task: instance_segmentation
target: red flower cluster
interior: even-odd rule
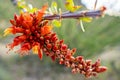
[[[76,50],[76,48],[73,48],[71,51],[66,44],[65,45],[63,40],[59,40],[56,34],[57,33],[50,32],[50,33],[43,37],[41,37],[41,41],[42,39],[44,43],[44,47],[43,50],[48,57],[49,55],[54,62],[57,58],[59,60],[59,64],[63,64],[67,67],[73,68],[72,69],[72,73],[79,73],[83,74],[87,77],[96,76],[98,72],[99,73],[106,71],[107,68],[103,66],[100,66],[100,61],[99,59],[94,63],[93,64],[91,60],[83,60],[85,59],[81,56],[74,57],[73,55],[75,54]]]
[[[44,6],[42,9],[35,13],[31,14],[27,13],[23,13],[19,16],[15,15],[14,18],[14,20],[10,20],[12,26],[6,29],[5,31],[5,35],[9,34],[10,33],[15,34],[19,33],[20,35],[14,38],[13,43],[9,44],[8,45],[9,48],[12,49],[16,46],[21,45],[21,48],[19,50],[15,51],[21,55],[28,55],[30,50],[32,49],[33,53],[38,54],[39,58],[42,59],[43,54],[43,50],[48,57],[49,55],[54,62],[57,58],[58,59],[60,64],[63,64],[68,67],[72,68],[72,72],[74,73],[78,73],[76,72],[83,74],[87,77],[94,76],[98,73],[100,73],[106,71],[106,67],[100,66],[100,60],[99,60],[92,64],[91,60],[84,60],[84,58],[82,56],[74,57],[73,56],[76,51],[76,49],[75,48],[71,50],[68,47],[64,42],[63,40],[59,40],[56,34],[57,33],[52,32],[52,26],[49,25],[49,21],[46,20],[45,21],[43,16],[47,7],[48,6]]]
[[[20,13],[22,14],[20,16],[14,15],[14,20],[10,20],[10,21],[12,25],[12,26],[8,28],[3,32],[5,32],[4,36],[10,34],[10,33],[14,34],[18,34],[16,33],[22,34],[14,38],[13,43],[7,45],[8,48],[9,46],[10,50],[14,48],[16,46],[21,45],[21,49],[20,49],[17,51],[15,51],[21,55],[28,55],[29,52],[32,48],[33,52],[33,53],[38,54],[39,54],[39,55],[42,60],[42,50],[43,44],[41,44],[40,37],[45,35],[49,33],[50,33],[50,32],[52,28],[53,27],[48,25],[48,21],[44,20],[43,21],[43,16],[45,12],[45,11],[47,8],[47,6],[43,6],[43,8],[37,12],[32,14],[26,13],[28,12],[24,13]]]

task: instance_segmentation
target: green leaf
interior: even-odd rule
[[[39,9],[35,8],[33,8],[28,11],[31,13],[33,13],[37,11]]]
[[[65,6],[66,10],[67,10],[71,12],[73,12],[74,3],[73,0],[66,0]]]
[[[66,0],[65,6],[66,10],[71,11],[69,12],[74,12],[81,8],[82,6],[81,5],[77,6],[79,5],[74,5],[74,1],[72,0]]]
[[[20,11],[20,13],[24,12],[28,12],[33,13],[37,11],[38,9],[37,8],[33,8],[32,4],[28,4],[23,0],[18,0],[17,5],[17,6]]]
[[[83,17],[79,19],[85,22],[91,22],[92,20],[92,18],[90,17]]]
[[[56,2],[52,2],[51,8],[52,7],[57,7],[57,3]]]
[[[61,25],[61,21],[59,20],[53,20],[52,22],[53,26],[60,27]]]
[[[57,7],[57,3],[56,2],[52,2],[51,7],[50,8],[53,14],[57,14],[58,12]]]

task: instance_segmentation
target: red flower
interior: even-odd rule
[[[9,46],[10,50],[14,48],[16,46],[20,44],[24,41],[25,41],[27,37],[25,36],[27,35],[20,35],[22,36],[18,36],[14,38],[13,43],[7,45],[8,48]]]
[[[52,26],[45,25],[45,26],[41,28],[41,35],[43,35],[43,36],[49,33],[50,33],[51,29],[52,31]]]
[[[42,19],[43,18],[43,14],[44,15],[47,8],[47,5],[46,5],[44,6],[43,6],[41,10],[39,10],[37,15],[36,16],[38,17],[36,17],[39,23]],[[42,16],[42,17],[41,18],[41,16]]]
[[[20,54],[21,56],[26,55],[28,55],[31,48],[31,47],[30,43],[23,43],[25,44],[21,45],[21,49],[17,50],[16,52]]]
[[[40,37],[45,35],[49,33],[50,33],[51,29],[52,31],[52,26],[49,26],[48,24],[48,20],[46,23],[43,19],[42,21],[43,17],[44,13],[45,15],[45,11],[47,8],[47,6],[43,6],[42,9],[35,13],[31,14],[27,13],[29,12],[21,13],[20,16],[16,15],[15,13],[14,18],[13,20],[10,20],[10,22],[12,25],[12,27],[7,28],[4,32],[4,36],[8,35],[9,34],[16,34],[20,33],[20,35],[15,37],[13,41],[13,43],[7,45],[8,48],[9,46],[10,50],[14,48],[16,46],[21,45],[21,48],[20,49],[15,52],[17,52],[21,55],[25,55],[29,53],[29,49],[30,50],[32,49],[34,54],[38,54],[38,56],[42,59],[43,54],[42,53],[42,49],[43,45],[40,44],[43,44],[39,41]]]
[[[13,32],[13,28],[10,27],[10,28],[5,29],[4,33],[4,37],[5,36]]]

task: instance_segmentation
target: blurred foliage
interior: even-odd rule
[[[74,55],[82,55],[86,58],[93,58],[98,55],[107,47],[115,46],[120,44],[120,35],[119,31],[120,21],[120,17],[115,17],[107,16],[107,14],[104,18],[94,19],[93,20],[91,23],[87,23],[83,22],[86,32],[82,32],[81,29],[79,22],[79,21],[72,19],[66,19],[62,21],[62,27],[58,28],[55,27],[54,29],[57,33],[60,39],[64,39],[66,44],[68,44],[70,48],[74,48],[75,46],[77,49],[77,53]],[[67,76],[69,80],[83,80],[83,79],[79,74],[77,75],[73,75],[68,73],[69,70],[59,65],[58,64],[59,63],[53,62],[49,59],[51,58],[45,57],[41,62],[37,57],[37,56],[30,55],[30,56],[23,57],[21,58],[17,56],[9,58],[7,59],[6,57],[5,59],[0,57],[0,80],[13,80],[14,78],[17,80],[26,80],[21,78],[26,76],[25,75],[28,77],[37,77],[38,80],[44,76],[50,76],[52,77],[51,80],[60,80],[61,78],[66,79],[65,76]],[[4,28],[11,25],[9,23],[9,19],[13,19],[13,14],[16,13],[18,14],[18,11],[16,7],[12,4],[10,0],[0,0],[0,42],[1,40],[3,45],[4,44],[9,41],[12,38],[10,38],[4,41],[3,40],[2,36]],[[117,77],[120,76],[115,74],[119,74],[114,71],[114,70],[111,65],[111,63],[102,63],[108,66],[110,68],[108,72],[104,74],[101,74],[100,77],[89,79],[92,80],[117,80]],[[47,3],[49,4],[49,6],[52,1],[56,1],[58,4],[59,2],[58,7],[61,7],[63,12],[65,9],[63,5],[64,0],[26,0],[27,2],[32,4],[34,8],[35,7],[40,8],[43,4]],[[111,79],[107,79],[107,78],[112,75],[114,75],[115,76]],[[76,0],[75,3],[80,3],[79,0]],[[62,74],[64,73],[66,74],[64,77],[61,75]],[[59,66],[55,66],[56,64]],[[60,76],[56,75],[59,74]],[[54,77],[57,76],[58,78]],[[12,71],[12,75],[11,73]]]

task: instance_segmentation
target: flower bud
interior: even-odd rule
[[[74,67],[72,70],[73,75],[74,74],[76,73],[76,69]]]
[[[52,48],[52,44],[48,43],[47,46],[48,49],[50,50]]]
[[[63,51],[67,50],[67,45],[65,44],[64,43],[61,47],[61,51]]]
[[[64,64],[64,62],[63,58],[60,58],[59,63],[60,64]]]
[[[71,65],[71,68],[75,68],[75,64],[73,62]]]
[[[83,57],[81,56],[77,56],[76,59],[78,61],[81,63],[83,61]]]
[[[107,68],[103,66],[100,66],[95,70],[99,73],[104,72],[108,69]]]

